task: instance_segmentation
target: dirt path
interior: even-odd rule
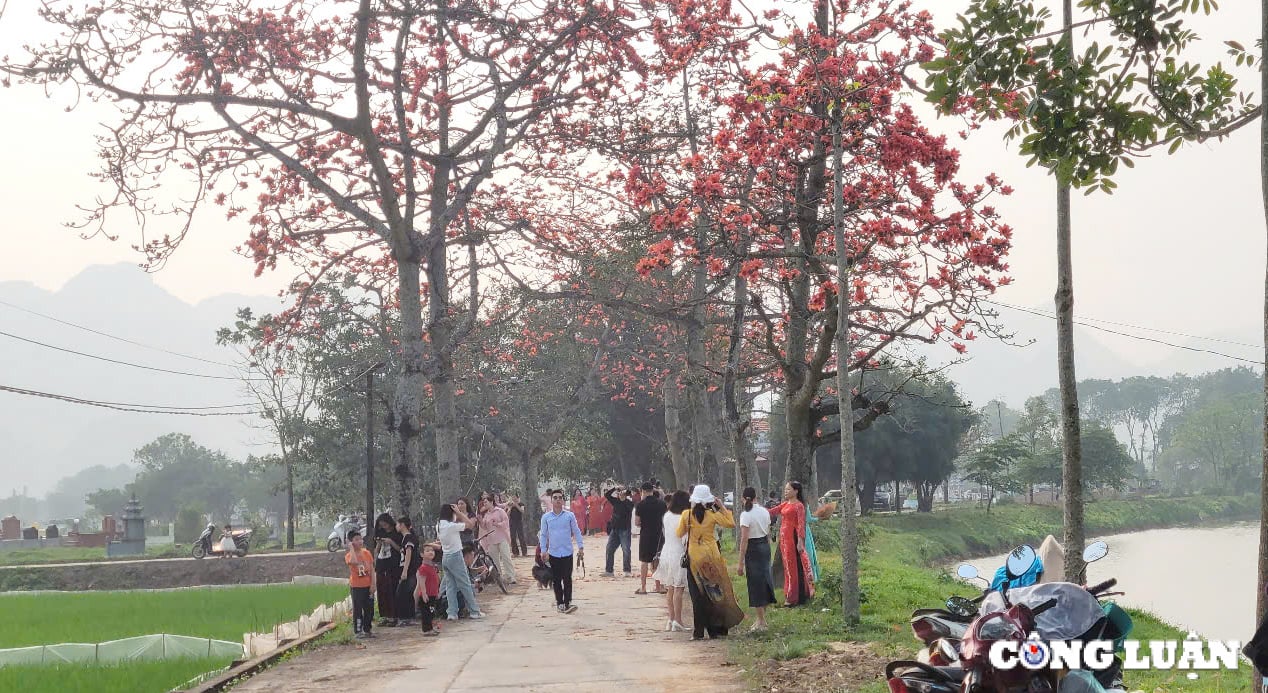
[[[461,693],[499,691],[597,693],[632,684],[634,690],[650,692],[699,693],[734,691],[742,687],[743,674],[725,660],[725,643],[716,641],[690,642],[690,633],[664,633],[663,595],[634,595],[638,579],[598,579],[596,570],[588,568],[586,578],[575,581],[574,602],[580,609],[569,616],[555,611],[553,594],[524,579],[505,596],[487,591],[477,597],[487,620],[446,622],[439,638],[423,638],[419,629],[378,628],[378,638],[368,642],[319,649],[287,661],[231,689],[236,693],[250,691],[327,692],[350,690],[349,677],[355,678],[357,691],[425,691],[437,693]],[[532,560],[516,559],[521,575],[527,575]]]

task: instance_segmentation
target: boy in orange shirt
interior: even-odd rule
[[[359,639],[374,637],[371,631],[373,616],[373,597],[376,582],[374,560],[369,550],[364,547],[364,542],[360,532],[352,531],[349,535],[349,549],[345,556],[345,562],[350,569],[349,584],[351,595],[354,638]]]

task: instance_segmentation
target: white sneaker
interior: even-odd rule
[[[457,616],[455,616],[449,615],[448,617],[447,615],[447,620],[451,621],[455,621],[459,620]]]
[[[485,618],[485,615],[482,613],[472,613],[468,618],[471,620],[481,620]]]

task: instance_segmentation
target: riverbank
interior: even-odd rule
[[[803,690],[810,686],[847,686],[849,690],[885,692],[878,661],[913,657],[918,647],[907,626],[912,609],[941,605],[949,594],[975,596],[974,590],[937,566],[959,558],[989,556],[1024,542],[1037,542],[1050,533],[1060,537],[1061,517],[1059,508],[1005,504],[988,513],[978,508],[951,509],[929,514],[912,514],[864,519],[859,577],[865,598],[860,626],[848,631],[841,626],[839,600],[839,554],[835,523],[819,523],[813,526],[822,571],[819,591],[811,608],[771,610],[771,630],[762,635],[737,638],[732,642],[732,655],[749,673],[757,690]],[[1087,535],[1122,533],[1145,529],[1235,522],[1258,517],[1259,501],[1251,497],[1195,498],[1095,502],[1086,506]],[[1174,672],[1130,672],[1129,689],[1180,691],[1249,691],[1250,670],[1208,673],[1193,682]],[[1136,639],[1169,638],[1182,639],[1185,634],[1144,612],[1133,612]],[[833,643],[866,642],[868,650],[860,652],[857,647]],[[736,582],[737,595],[744,595],[742,579]]]

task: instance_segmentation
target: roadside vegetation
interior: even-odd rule
[[[840,554],[834,520],[812,525],[821,569],[818,591],[810,608],[771,609],[768,618],[771,628],[764,634],[733,638],[731,652],[753,681],[790,690],[812,682],[781,679],[804,670],[787,664],[802,657],[821,658],[825,685],[852,661],[872,669],[879,661],[914,657],[919,645],[907,625],[913,609],[940,606],[952,593],[971,597],[980,593],[939,566],[960,558],[980,557],[1003,551],[1023,542],[1037,542],[1048,534],[1060,535],[1060,508],[1006,504],[991,511],[970,508],[869,518],[864,522],[860,580],[865,599],[860,626],[847,632],[842,626],[839,588]],[[1194,498],[1099,502],[1087,505],[1088,535],[1251,519],[1258,513],[1258,499],[1251,497]],[[1250,675],[1247,669],[1234,672],[1204,672],[1197,681],[1186,680],[1184,672],[1128,672],[1128,690],[1205,691],[1249,691]],[[1133,610],[1134,639],[1183,639],[1185,634],[1147,613]],[[833,657],[828,644],[846,641],[866,642],[880,658]],[[879,693],[887,690],[877,667],[875,682],[860,690]],[[848,680],[865,680],[870,671],[840,672]],[[735,591],[743,603],[744,580],[735,580]]]

